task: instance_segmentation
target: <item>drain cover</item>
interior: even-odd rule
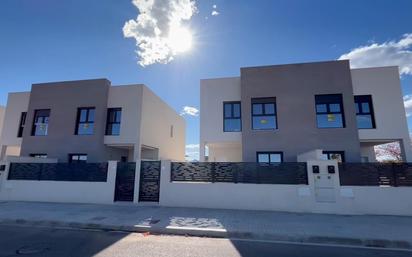
[[[28,255],[42,253],[50,249],[46,246],[42,244],[38,244],[36,245],[32,245],[24,246],[16,250],[16,254],[21,255]]]

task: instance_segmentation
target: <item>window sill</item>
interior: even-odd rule
[[[347,127],[320,127],[322,128],[318,127],[316,128],[321,129],[344,129]]]
[[[255,131],[275,131],[280,130],[278,128],[270,129],[253,129],[253,128],[250,130]]]

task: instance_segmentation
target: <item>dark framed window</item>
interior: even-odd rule
[[[345,128],[345,123],[344,112],[342,98],[342,94],[332,94],[328,95],[315,95],[317,122],[317,128]]]
[[[85,163],[87,162],[87,158],[88,158],[87,154],[69,154],[69,163]]]
[[[47,154],[41,153],[32,153],[34,154],[30,154],[29,156],[35,158],[47,158]]]
[[[241,103],[237,101],[238,102],[225,102],[223,103],[223,107],[224,129],[223,127],[224,132],[240,132],[241,130]]]
[[[48,126],[50,114],[50,109],[42,109],[40,110],[35,110],[34,115],[34,117],[32,127],[32,136],[46,136],[48,133]]]
[[[257,158],[257,162],[260,163],[278,163],[283,162],[283,152],[257,152],[256,156]]]
[[[27,113],[28,112],[22,112],[20,118],[18,133],[17,137],[19,137],[19,138],[23,136],[23,133],[26,121]]]
[[[278,128],[277,126],[276,103],[276,98],[273,97],[269,98],[252,98],[252,130],[274,130]]]
[[[345,162],[345,158],[344,151],[323,151],[323,158],[327,160],[337,160],[339,162]]]
[[[372,99],[371,95],[360,95],[354,97],[356,114],[357,123],[357,127],[360,129],[371,129],[376,128],[376,127],[373,108]]]
[[[107,114],[106,134],[107,135],[120,135],[120,129],[121,119],[122,109],[120,108],[109,108]]]
[[[85,108],[78,108],[77,114],[77,118],[75,134],[78,135],[92,135],[94,132],[94,130],[95,108],[93,107],[89,107]]]

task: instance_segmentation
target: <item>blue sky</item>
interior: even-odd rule
[[[184,106],[199,107],[199,79],[213,77],[239,76],[239,67],[336,59],[355,48],[377,44],[385,49],[389,41],[398,42],[408,33],[412,33],[412,0],[385,1],[379,0],[361,1],[299,0],[266,0],[246,1],[235,0],[195,1],[197,10],[190,19],[182,22],[193,32],[193,45],[191,50],[177,55],[167,64],[157,63],[143,67],[137,63],[140,59],[136,54],[136,41],[132,38],[125,38],[122,29],[126,21],[137,18],[138,10],[130,0],[78,0],[66,1],[44,0],[2,0],[0,4],[0,104],[5,105],[8,92],[29,90],[32,83],[106,77],[115,85],[134,83],[144,83],[179,112]],[[187,115],[187,144],[197,144],[199,136],[199,117]],[[412,94],[412,72],[401,75],[404,95]],[[405,55],[402,65],[412,67],[411,44],[400,50]],[[373,64],[380,65],[378,58],[373,60]],[[412,119],[408,118],[409,125],[412,129]],[[214,9],[219,15],[210,15]]]

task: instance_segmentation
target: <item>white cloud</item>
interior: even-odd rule
[[[408,117],[412,115],[412,96],[410,93],[409,95],[405,95],[403,98],[405,110],[406,112],[406,116]]]
[[[181,23],[189,21],[196,11],[195,0],[132,0],[133,4],[138,8],[139,12],[137,18],[127,21],[122,29],[125,37],[136,39],[137,53],[139,59],[139,63],[142,67],[156,63],[169,63],[177,53],[171,44],[170,36],[173,31],[187,31]]]
[[[213,7],[213,9],[211,13],[212,16],[216,16],[220,14],[216,9],[217,9],[217,5],[215,4],[211,7]]]
[[[343,54],[339,58],[339,60],[346,59],[350,59],[350,63],[352,68],[357,68],[379,66],[399,66],[401,76],[402,75],[412,75],[412,34],[404,34],[402,38],[398,41],[388,41],[381,44],[376,43],[372,43],[369,45],[359,47],[352,50],[348,53]]]
[[[185,157],[186,161],[195,161],[199,160],[199,144],[190,144],[186,145],[186,153]]]
[[[199,114],[199,110],[197,108],[189,106],[184,106],[180,114],[182,116],[188,115],[191,116],[198,116]]]

